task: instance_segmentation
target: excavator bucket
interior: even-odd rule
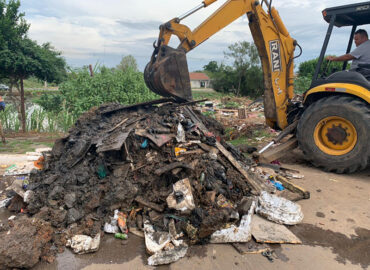
[[[163,45],[155,49],[151,60],[147,65],[144,72],[144,77],[146,84],[151,91],[165,97],[174,97],[179,102],[185,102],[192,101],[191,87],[186,55],[184,51],[180,49],[175,49],[165,45]]]

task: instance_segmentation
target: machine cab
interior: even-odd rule
[[[322,74],[320,74],[331,35],[334,27],[351,27],[352,29],[346,51],[342,54],[347,54],[351,52],[355,31],[362,25],[370,25],[370,2],[362,2],[364,3],[359,3],[325,9],[322,13],[325,21],[329,23],[327,33],[315,71],[310,88],[306,93],[306,97],[313,93],[324,92],[328,91],[333,92],[349,92],[349,94],[353,94],[362,97],[361,92],[365,89],[370,92],[370,76],[366,77],[355,70],[347,71],[348,62],[343,62],[342,71],[334,73],[326,77]],[[360,65],[361,68],[370,70],[370,64],[368,65]]]

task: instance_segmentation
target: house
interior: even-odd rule
[[[204,73],[200,73],[196,72],[198,73],[190,73],[190,76],[191,88],[210,88],[210,78]]]

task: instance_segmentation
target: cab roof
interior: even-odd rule
[[[348,26],[370,24],[370,1],[365,2],[347,5],[329,8],[323,10],[323,16],[326,22],[330,23],[332,16],[336,16],[335,20],[334,25],[338,27]]]

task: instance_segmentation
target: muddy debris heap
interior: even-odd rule
[[[147,262],[152,265],[169,263],[185,255],[189,244],[216,242],[223,236],[221,229],[228,226],[241,227],[250,220],[251,206],[255,207],[255,201],[252,193],[259,194],[265,187],[260,183],[248,181],[250,175],[248,171],[252,163],[233,147],[220,139],[224,129],[218,122],[199,113],[190,106],[168,102],[158,105],[147,103],[124,107],[116,104],[105,105],[90,111],[81,116],[67,136],[56,141],[51,153],[45,160],[43,171],[31,171],[27,200],[22,212],[13,222],[15,228],[27,218],[38,224],[42,221],[51,225],[54,231],[48,242],[43,237],[40,241],[40,258],[52,261],[56,252],[62,252],[65,246],[77,247],[77,253],[84,253],[97,250],[103,231],[110,233],[132,233],[144,237],[148,253],[152,255]],[[9,263],[8,267],[18,267],[16,264]],[[0,261],[8,255],[0,254]],[[32,267],[24,263],[20,267]]]

